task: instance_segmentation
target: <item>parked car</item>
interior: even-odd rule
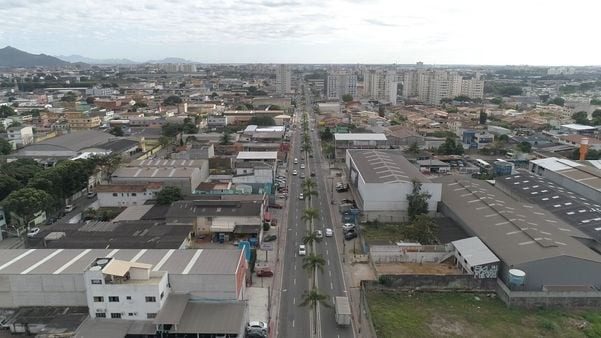
[[[330,228],[326,228],[325,231],[325,236],[328,237],[332,237],[333,235],[333,230]]]
[[[305,169],[305,165],[303,162],[300,166],[300,169]]]
[[[304,245],[299,245],[299,253],[298,251],[299,256],[305,256],[306,254],[306,246]]]
[[[299,200],[304,200],[304,195],[305,194],[301,193],[299,195]]]
[[[301,172],[300,177],[301,179],[305,179],[305,175],[304,172]]]
[[[292,175],[297,175],[298,174],[297,170],[293,170],[292,173]]]
[[[316,238],[323,238],[323,232],[320,230],[316,230],[315,232]]]
[[[67,205],[66,205],[64,210],[66,214],[67,213],[68,213],[74,210],[76,208],[73,205],[69,204]]]
[[[356,229],[356,225],[351,223],[345,223],[342,227],[343,232],[354,231]]]
[[[260,321],[251,321],[247,323],[246,332],[250,334],[257,333],[267,333],[268,328],[267,323]]]
[[[32,238],[40,232],[40,228],[34,227],[36,228],[31,228],[27,233],[27,237],[30,238]]]
[[[263,238],[263,242],[269,242],[273,241],[277,239],[277,236],[274,234],[269,234],[271,235],[267,235]]]
[[[350,240],[356,238],[358,236],[356,231],[352,230],[347,232],[346,232],[344,236],[345,240]]]
[[[94,191],[90,191],[87,193],[87,197],[90,198],[92,198],[96,196],[98,194]]]
[[[347,199],[342,199],[340,203],[343,204],[355,204],[355,200]]]
[[[256,272],[257,277],[272,277],[273,275],[273,271],[268,267],[264,267],[257,269]]]

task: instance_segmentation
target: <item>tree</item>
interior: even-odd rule
[[[321,304],[327,307],[332,307],[328,302],[329,297],[325,294],[321,294],[317,289],[313,288],[308,292],[303,293],[303,300],[300,305],[304,307],[311,307],[313,311],[314,315],[314,334],[316,334],[317,326],[318,325],[317,320],[317,315],[316,310],[318,305]]]
[[[463,95],[459,95],[453,99],[454,101],[465,102],[471,102],[472,100],[469,96]]]
[[[2,203],[3,207],[7,210],[14,213],[23,218],[25,224],[28,228],[30,220],[33,220],[35,214],[41,211],[45,211],[51,204],[52,198],[49,194],[44,191],[32,188],[24,188],[12,192]]]
[[[422,191],[422,183],[415,180],[411,182],[413,186],[411,193],[406,195],[406,198],[408,202],[408,214],[410,221],[415,221],[416,217],[423,214],[427,214],[428,210],[428,200],[432,197],[428,192]]]
[[[487,118],[487,113],[483,111],[480,111],[479,118],[479,124],[486,124]]]
[[[318,268],[323,273],[323,267],[326,263],[324,258],[322,256],[312,253],[304,257],[303,262],[303,268],[310,273],[312,278],[313,284],[312,284],[315,289],[316,276],[316,272]]]
[[[601,99],[592,99],[590,102],[591,105],[601,105]]]
[[[7,118],[7,117],[16,115],[16,114],[13,108],[9,106],[5,105],[0,105],[0,118]]]
[[[185,122],[182,128],[183,133],[188,134],[195,134],[198,132],[198,128],[194,123],[190,122]]]
[[[161,136],[159,139],[159,144],[163,147],[164,147],[168,146],[171,142],[170,138],[169,138],[165,136]]]
[[[436,243],[436,234],[438,227],[428,215],[423,214],[417,216],[411,223],[403,227],[402,231],[403,235],[406,239],[427,245]]]
[[[334,136],[329,127],[327,127],[322,131],[320,133],[320,139],[325,142],[329,142],[333,140]]]
[[[500,142],[507,143],[509,140],[509,136],[507,134],[503,134],[499,136],[498,139]]]
[[[524,153],[530,153],[532,148],[532,144],[526,141],[521,141],[517,146],[518,150]]]
[[[12,150],[12,146],[11,143],[6,140],[2,138],[1,140],[0,138],[0,154],[5,155],[6,155],[10,154]]]
[[[550,104],[555,104],[553,105],[563,106],[566,100],[560,97],[556,97],[551,100],[547,102]]]
[[[342,96],[342,101],[346,103],[349,102],[353,101],[353,96],[350,94],[346,94]]]
[[[412,142],[414,143],[411,143],[407,150],[407,153],[415,155],[419,153],[420,149],[418,143],[416,142]]]
[[[501,97],[496,97],[492,99],[489,101],[493,104],[497,104],[498,105],[502,104],[503,101]]]
[[[21,186],[20,182],[15,179],[12,177],[5,175],[0,175],[0,201],[1,201],[5,198],[12,192],[19,189]]]
[[[312,244],[317,242],[321,242],[322,239],[319,237],[317,237],[317,235],[315,231],[309,231],[303,238],[303,243],[308,246],[311,247]]]
[[[572,119],[573,119],[575,123],[580,124],[589,124],[588,115],[588,113],[584,111],[580,111],[578,112],[577,112],[572,115]]]
[[[86,98],[86,103],[91,105],[92,104],[93,104],[96,99],[95,97],[91,96],[87,97]]]
[[[162,135],[171,138],[177,137],[175,136],[182,131],[182,126],[175,124],[169,123],[167,123],[162,126]]]
[[[124,133],[122,128],[120,127],[122,126],[115,126],[110,129],[109,133],[115,136],[120,137],[124,136]]]
[[[249,121],[248,125],[267,126],[271,126],[275,125],[275,121],[272,117],[268,116],[253,116]]]
[[[231,144],[231,136],[230,132],[226,130],[227,131],[224,131],[220,138],[220,144],[223,145],[227,145]]]
[[[597,109],[593,111],[592,116],[593,119],[597,119],[601,118],[601,109]]]
[[[27,185],[28,181],[36,175],[37,173],[42,171],[43,169],[36,161],[28,159],[18,159],[18,160],[8,163],[0,167],[0,172],[4,174],[14,178],[18,181],[24,186]]]
[[[443,144],[438,148],[438,152],[439,154],[448,155],[459,155],[463,154],[464,150],[462,144],[460,143],[456,143],[455,139],[450,137],[447,137],[447,138]]]
[[[161,205],[169,205],[176,201],[184,199],[180,189],[177,187],[164,187],[157,195],[157,203]]]
[[[311,201],[313,196],[317,196],[318,192],[316,188],[317,186],[314,180],[313,180],[309,178],[309,179],[304,180],[302,187],[304,196],[308,198],[309,201]]]
[[[60,100],[64,102],[75,102],[77,99],[77,95],[74,93],[70,91],[65,94],[61,98]]]
[[[182,103],[183,101],[179,96],[175,95],[172,95],[168,97],[163,101],[164,106],[165,105],[176,105]]]

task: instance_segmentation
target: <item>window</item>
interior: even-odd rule
[[[110,302],[119,302],[119,297],[117,296],[110,296],[108,297],[109,301]]]
[[[132,317],[133,315],[134,317],[134,313],[128,313],[128,316]]]
[[[164,295],[164,292],[161,292],[160,297],[160,299],[163,299]]]
[[[91,282],[91,284],[102,284],[102,280],[98,279],[92,279]]]
[[[156,302],[156,297],[152,296],[146,296],[145,298],[146,302]]]
[[[154,313],[147,313],[147,319],[152,319],[156,318],[156,315],[158,314]]]
[[[116,319],[120,319],[121,317],[121,313],[111,313],[111,318]]]
[[[93,299],[94,302],[104,302],[104,297],[102,296],[94,296]]]
[[[132,198],[133,197],[137,196],[137,194],[135,193],[131,193]]]
[[[118,193],[113,193],[112,195],[115,197],[119,196],[118,195]]]
[[[96,313],[95,316],[97,318],[106,318],[106,313]]]
[[[131,296],[126,296],[127,301],[128,300],[131,300],[132,299]]]

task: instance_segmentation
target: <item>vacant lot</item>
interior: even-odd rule
[[[366,224],[361,227],[362,234],[367,242],[371,244],[394,244],[399,241],[402,241],[404,238],[401,232],[401,225],[383,224]]]
[[[534,310],[508,309],[500,300],[482,295],[455,293],[401,293],[370,290],[368,294],[368,301],[377,334],[379,338],[398,337],[590,337],[601,337],[601,312],[587,311],[577,311],[569,312],[550,310]]]

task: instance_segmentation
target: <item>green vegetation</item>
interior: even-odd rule
[[[109,133],[115,136],[119,137],[124,136],[124,134],[123,129],[119,126],[113,126],[109,131]]]
[[[393,337],[435,337],[439,336],[472,337],[601,337],[601,313],[593,311],[573,311],[569,312],[552,310],[528,310],[506,307],[500,300],[480,295],[457,293],[406,293],[369,290],[367,296],[370,311],[378,337],[386,338]]]
[[[479,115],[479,124],[486,124],[487,118],[488,117],[486,112],[482,111],[481,111]]]
[[[10,154],[10,153],[12,150],[12,145],[6,140],[2,138],[1,140],[0,138],[0,153],[1,155],[5,155]]]
[[[349,94],[346,94],[342,96],[342,101],[346,103],[347,102],[351,102],[353,100],[353,96]]]
[[[395,224],[368,223],[367,223],[363,225],[361,230],[363,238],[368,242],[388,242],[392,243],[404,240],[405,237],[400,226]]]
[[[168,97],[163,101],[164,106],[165,105],[176,105],[182,103],[183,101],[180,97],[176,95],[173,95]]]
[[[446,140],[438,149],[438,154],[447,155],[462,155],[464,152],[463,146],[460,142],[456,142],[454,138],[449,137],[448,136]]]
[[[590,102],[591,105],[601,105],[601,99],[592,99]]]
[[[414,218],[411,222],[403,227],[401,231],[405,239],[422,244],[426,245],[433,244],[437,244],[437,239],[436,234],[438,231],[438,227],[431,217],[425,214],[420,214]]]
[[[565,99],[564,99],[560,97],[556,97],[547,102],[550,104],[558,105],[559,106],[563,106],[565,103]]]
[[[77,99],[78,98],[76,94],[70,91],[65,94],[61,98],[60,100],[64,102],[75,102]]]
[[[496,96],[505,97],[517,95],[522,95],[522,90],[521,86],[517,86],[512,84],[501,83],[489,81],[486,81],[484,85],[484,92],[487,94],[491,94]]]
[[[422,183],[415,180],[412,183],[412,193],[405,195],[408,202],[408,214],[410,221],[414,221],[417,216],[428,213],[428,201],[431,197],[431,194],[422,190]]]
[[[174,202],[183,199],[183,196],[180,189],[177,187],[164,187],[157,195],[157,203],[161,205],[169,205]]]
[[[0,108],[0,118],[7,118],[7,117],[16,115],[16,113],[12,107],[5,105],[1,105]]]
[[[231,144],[231,133],[227,130],[225,131],[224,131],[220,138],[220,142],[218,142],[222,145],[227,145]]]

